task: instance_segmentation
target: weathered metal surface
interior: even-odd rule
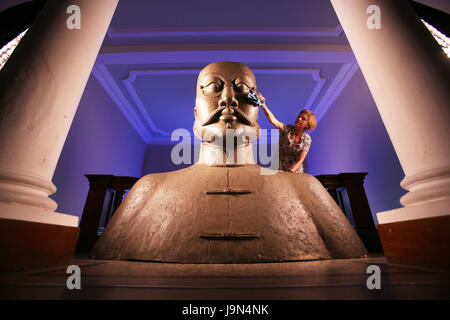
[[[264,175],[258,165],[253,164],[251,142],[259,135],[258,110],[246,97],[250,89],[256,91],[255,77],[247,66],[230,62],[221,62],[208,65],[200,73],[197,88],[194,133],[203,140],[199,163],[185,169],[166,173],[146,175],[137,182],[114,215],[93,250],[92,257],[106,259],[124,259],[189,263],[234,263],[265,262],[366,257],[366,249],[339,207],[317,179],[307,174],[293,174],[280,171],[273,175]],[[228,161],[227,155],[231,154],[223,142],[228,137],[230,128],[242,138],[234,139],[234,161]]]
[[[224,232],[219,234],[210,233],[200,234],[199,237],[203,239],[214,240],[252,240],[260,237],[259,236],[258,234],[239,234],[231,232]]]
[[[251,191],[250,190],[238,189],[232,189],[226,188],[228,189],[223,189],[206,191],[205,193],[208,194],[246,194],[251,193]]]
[[[94,258],[111,259],[125,259],[193,263],[230,263],[284,261],[341,258],[355,258],[365,256],[366,250],[345,216],[332,198],[317,179],[310,175],[279,172],[275,175],[261,175],[259,166],[253,165],[231,168],[210,166],[202,164],[197,164],[185,169],[168,173],[147,175],[138,181],[115,214],[91,253]],[[219,241],[201,238],[200,234],[225,234],[258,234],[253,240],[240,241],[236,239]],[[203,190],[235,188],[240,189],[245,187],[253,192],[246,194],[230,195],[224,194],[206,195]]]

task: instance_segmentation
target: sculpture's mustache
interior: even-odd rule
[[[226,117],[228,118],[235,117],[238,122],[248,125],[253,127],[255,124],[250,120],[247,117],[239,108],[238,108],[219,107],[212,112],[211,111],[211,115],[204,123],[203,121],[202,126],[204,126],[217,122],[222,118],[220,117]]]

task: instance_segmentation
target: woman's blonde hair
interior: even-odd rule
[[[317,126],[317,123],[316,118],[314,113],[307,109],[304,109],[300,111],[297,117],[297,118],[300,117],[301,114],[307,114],[308,116],[308,125],[306,129],[307,130],[315,130]]]

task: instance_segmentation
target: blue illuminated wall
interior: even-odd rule
[[[82,97],[63,149],[54,175],[53,182],[58,188],[57,192],[50,197],[58,203],[57,212],[74,215],[81,217],[89,187],[88,181],[83,175],[88,174],[108,174],[128,176],[140,176],[142,172],[142,167],[146,146],[142,140],[95,78],[91,76]]]
[[[399,198],[407,192],[398,185],[403,178],[404,174],[381,118],[360,70],[358,70],[346,87],[319,123],[317,130],[310,133],[313,141],[305,166],[305,171],[313,175],[328,174],[336,174],[346,172],[368,172],[364,184],[370,207],[376,223],[376,213],[401,207]],[[175,165],[171,162],[170,155],[173,145],[148,145],[143,168],[144,174],[176,170],[186,167],[187,165]],[[273,128],[265,121],[259,121],[266,124],[262,127],[269,130]],[[276,116],[279,111],[277,107],[273,107],[272,111]],[[272,90],[276,91],[277,82],[274,82]],[[277,89],[281,91],[285,89],[281,87]],[[264,118],[262,111],[259,116]],[[290,120],[281,119],[286,122]]]
[[[197,72],[209,62],[223,60],[239,61],[247,64],[255,71],[258,87],[266,98],[271,109],[280,121],[293,124],[297,114],[306,104],[324,113],[317,130],[311,134],[313,141],[305,166],[307,172],[314,175],[348,172],[368,172],[365,187],[372,213],[401,207],[398,199],[406,192],[398,186],[404,175],[376,107],[329,1],[286,0],[281,3],[266,1],[263,7],[259,1],[233,1],[225,3],[210,1],[176,1],[168,2],[128,0],[120,1],[99,55],[93,73],[88,83],[57,166],[53,181],[59,190],[51,197],[58,202],[60,212],[81,216],[88,189],[88,182],[84,174],[108,174],[140,177],[149,173],[177,170],[187,166],[172,164],[170,155],[173,145],[167,145],[167,134],[178,128],[192,129]],[[220,50],[198,49],[201,43],[225,45]],[[263,129],[273,129],[260,111],[259,122]],[[247,19],[249,12],[268,19]],[[240,50],[234,51],[238,44],[246,44]],[[154,43],[168,51],[153,48]],[[244,35],[250,30],[254,36]],[[226,37],[220,34],[225,30]]]
[[[368,172],[364,185],[373,216],[378,212],[401,207],[399,200],[406,191],[400,188],[399,182],[404,178],[404,174],[386,130],[360,70],[358,70],[346,87],[320,122],[316,131],[311,133],[312,141],[312,146],[307,158],[309,173],[314,175],[325,174],[333,174],[345,172]]]
[[[88,190],[88,182],[84,174],[108,174],[140,177],[149,173],[170,171],[180,169],[188,165],[174,165],[170,159],[171,145],[146,145],[138,135],[94,77],[91,77],[86,88],[57,166],[53,181],[58,188],[57,194],[51,196],[58,204],[58,212],[81,216]],[[400,207],[399,199],[406,192],[398,186],[404,175],[392,145],[361,72],[358,70],[352,79],[320,122],[317,130],[311,133],[313,143],[307,158],[306,170],[313,175],[347,172],[368,172],[365,182],[365,187],[371,209],[374,216],[378,212]],[[272,111],[277,114],[276,106]]]

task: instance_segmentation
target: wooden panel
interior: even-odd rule
[[[22,270],[59,265],[70,264],[75,248],[79,233],[79,228],[75,227],[64,226],[32,222],[6,219],[0,219],[0,272]]]
[[[88,253],[92,248],[98,238],[97,233],[99,224],[101,217],[104,200],[108,189],[113,178],[113,175],[84,175],[88,178],[90,187],[80,222],[80,233],[76,251],[79,253]]]
[[[139,178],[123,176],[103,175],[85,175],[89,181],[89,185],[90,187],[80,223],[80,233],[76,251],[78,253],[89,253],[98,239],[99,237],[97,234],[101,217],[106,194],[108,189],[113,189],[117,192],[112,209],[112,213],[114,213],[121,203],[123,195],[126,189],[131,189],[133,185],[137,182]],[[109,217],[106,217],[105,222],[105,227],[108,222]]]
[[[364,188],[364,180],[368,172],[361,172],[357,173],[341,173],[337,175],[319,175],[315,176],[329,192],[339,206],[337,190],[339,188],[345,188],[347,193],[351,210],[355,224],[355,228],[359,236],[369,252],[378,253],[383,253],[382,248],[374,222],[373,218]],[[348,214],[342,206],[341,208],[345,214]]]
[[[418,265],[450,268],[450,216],[437,217],[384,224],[378,224],[378,230],[385,254],[389,262],[393,262]]]
[[[354,220],[356,225],[356,229],[361,239],[369,252],[382,252],[382,247],[377,232],[369,204],[367,198],[363,184],[367,173],[341,173],[339,175],[347,192]]]

